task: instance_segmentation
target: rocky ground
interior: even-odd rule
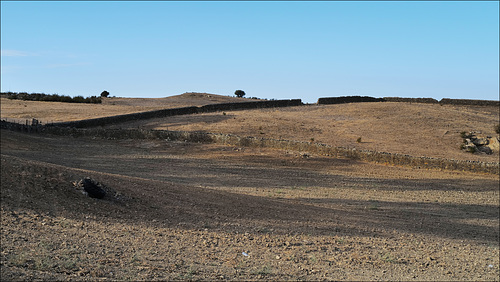
[[[22,134],[2,130],[1,135],[1,277],[5,280],[279,280],[499,280],[499,200],[498,175],[423,170],[377,165],[342,159],[333,159],[311,155],[307,159],[294,152],[149,140],[106,140]],[[86,197],[73,183],[88,176],[115,190],[103,200]]]

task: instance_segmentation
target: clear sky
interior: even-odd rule
[[[376,2],[345,1],[291,2],[279,1],[191,2],[153,1],[149,2],[117,1],[33,2],[1,1],[1,92],[40,92],[51,94],[93,96],[107,89],[111,96],[158,98],[190,92],[204,92],[232,96],[237,89],[245,90],[247,97],[283,99],[298,98],[311,103],[322,97],[355,95],[379,97],[392,96],[499,100],[499,1],[446,1],[440,2],[426,1]]]

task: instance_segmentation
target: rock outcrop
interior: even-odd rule
[[[493,154],[494,151],[499,151],[500,147],[499,137],[477,135],[481,133],[475,132],[470,132],[468,133],[462,132],[462,138],[465,140],[461,148],[468,152],[474,153],[478,153]]]

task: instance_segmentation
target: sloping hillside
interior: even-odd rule
[[[2,280],[263,280],[490,280],[496,280],[499,274],[498,223],[498,176],[410,169],[363,163],[357,161],[314,156],[306,158],[292,152],[154,140],[109,140],[36,135],[1,130],[1,236],[0,271]],[[86,176],[96,179],[116,192],[101,200],[85,197],[72,183]]]
[[[269,138],[316,142],[335,146],[429,157],[490,162],[499,162],[499,151],[497,146],[492,155],[482,154],[471,154],[460,149],[463,139],[460,132],[479,132],[481,136],[492,136],[491,141],[497,142],[498,134],[494,131],[495,125],[499,123],[499,107],[458,106],[431,104],[385,102],[381,103],[360,103],[329,105],[313,105],[285,108],[249,110],[176,116],[122,123],[108,126],[111,128],[135,128],[210,132]]]
[[[63,103],[59,102],[43,102],[16,100],[10,100],[6,98],[0,98],[1,114],[1,118],[21,122],[35,118],[44,123],[79,120],[148,111],[170,108],[184,107],[189,106],[199,106],[220,103],[228,103],[252,101],[248,99],[213,94],[201,93],[184,93],[184,94],[161,98],[122,98],[118,97],[108,98],[103,98],[102,104]]]

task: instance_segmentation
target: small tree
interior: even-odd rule
[[[246,93],[242,90],[236,90],[234,94],[238,97],[240,98],[244,97]]]
[[[108,97],[110,93],[108,91],[104,91],[99,95],[102,97]]]

